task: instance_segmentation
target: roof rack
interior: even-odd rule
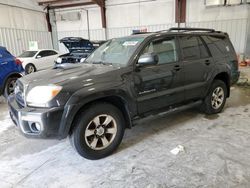
[[[154,32],[136,32],[131,34],[132,35],[145,34],[152,33]]]
[[[182,32],[190,31],[204,31],[211,32],[215,32],[215,30],[214,29],[200,28],[188,28],[184,27],[184,28],[173,27],[168,30],[169,31],[184,31]]]

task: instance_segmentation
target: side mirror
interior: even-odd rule
[[[144,53],[146,54],[142,54],[139,59],[138,61],[138,65],[141,66],[152,65],[156,65],[158,63],[159,59],[158,55],[154,53]]]
[[[42,56],[41,55],[37,55],[36,58],[37,59],[41,58]]]

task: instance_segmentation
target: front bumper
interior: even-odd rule
[[[14,95],[10,95],[8,99],[8,105],[11,119],[26,137],[39,138],[59,138],[59,130],[62,117],[64,109],[62,107],[46,108],[41,108],[21,107],[16,101]]]

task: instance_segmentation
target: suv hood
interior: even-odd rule
[[[30,89],[31,88],[35,86],[44,85],[54,84],[62,86],[67,86],[78,85],[79,89],[80,87],[81,82],[84,82],[90,80],[98,80],[95,78],[99,77],[103,77],[113,79],[106,75],[107,74],[111,75],[110,74],[110,72],[121,68],[118,67],[110,66],[109,65],[95,64],[96,65],[90,64],[64,64],[64,67],[47,70],[41,71],[27,75],[19,80],[29,85]],[[103,79],[99,79],[102,80],[103,82]]]
[[[95,49],[93,45],[89,40],[78,37],[66,37],[62,39],[61,38],[60,43],[63,43],[65,47],[70,51],[68,52],[72,52],[74,50],[85,50],[86,52],[89,51],[93,51]]]

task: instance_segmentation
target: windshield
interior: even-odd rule
[[[17,56],[23,58],[29,57],[32,57],[38,52],[36,51],[27,51],[23,52],[21,55]]]
[[[86,60],[85,62],[88,63],[93,63],[93,64],[97,63],[104,64],[108,64],[120,66],[126,66],[130,58],[136,49],[146,37],[125,37],[121,38],[113,39],[105,43],[94,51]]]

